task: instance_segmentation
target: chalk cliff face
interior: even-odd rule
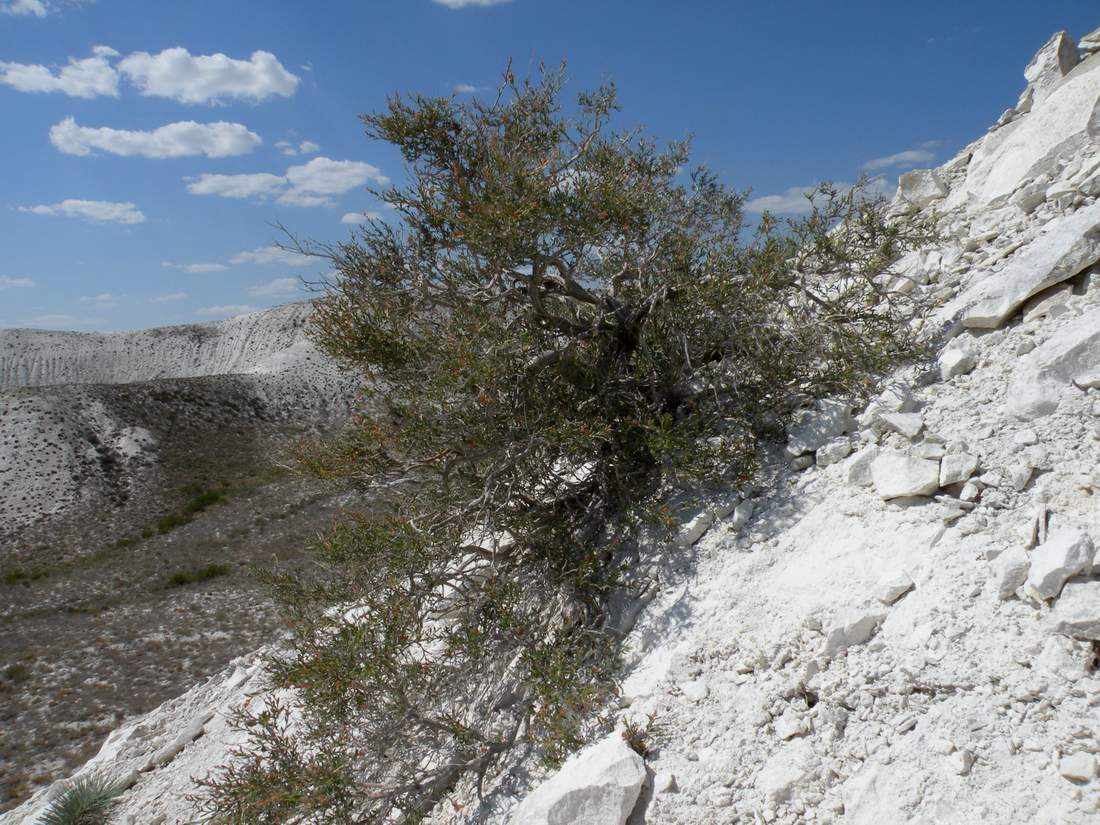
[[[171,419],[181,425],[197,418],[222,419],[223,424],[328,419],[348,410],[356,382],[317,349],[306,333],[312,305],[306,301],[209,323],[105,334],[14,329],[0,330],[0,540],[8,531],[75,507],[125,495],[135,472],[156,461],[158,442],[171,438]]]
[[[311,303],[290,304],[215,322],[112,333],[61,332],[23,329],[0,329],[0,388],[72,384],[117,383],[230,374],[267,374],[327,366],[327,362],[305,336]]]
[[[935,214],[942,236],[935,246],[905,258],[895,289],[925,291],[939,308],[917,322],[940,349],[936,365],[906,368],[887,378],[877,399],[861,410],[834,399],[809,408],[772,455],[766,480],[745,500],[700,500],[673,553],[651,546],[647,562],[661,586],[628,638],[629,665],[619,718],[659,722],[656,747],[641,765],[612,733],[551,776],[519,761],[486,779],[484,800],[462,786],[432,820],[441,824],[711,825],[718,822],[819,823],[1092,823],[1100,816],[1100,577],[1094,563],[1100,523],[1100,135],[1100,29],[1077,43],[1064,33],[1053,36],[1026,68],[1026,91],[989,132],[942,167],[904,175],[893,208]],[[83,771],[107,771],[129,783],[111,822],[184,823],[194,814],[184,797],[191,780],[222,762],[237,741],[224,716],[235,704],[263,701],[263,675],[252,657],[113,734]],[[6,825],[30,824],[61,788],[56,785],[3,819]]]

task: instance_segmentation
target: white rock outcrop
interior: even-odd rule
[[[565,825],[569,823],[585,823],[589,825],[624,825],[636,803],[646,780],[645,764],[641,757],[627,746],[621,735],[616,732],[572,757],[548,780],[527,796],[511,817],[511,825]]]
[[[1065,527],[1051,532],[1043,543],[1032,552],[1027,582],[1028,587],[1041,599],[1049,599],[1057,597],[1066,581],[1073,576],[1091,570],[1094,554],[1094,546],[1088,534],[1080,529]]]
[[[995,328],[1001,325],[1032,296],[1047,288],[1073,277],[1100,259],[1100,203],[1094,203],[1067,216],[1050,222],[1038,236],[1009,260],[1002,269],[977,273],[973,278],[974,284],[945,309],[946,316],[957,315],[965,327]]]
[[[1044,174],[1057,174],[1060,162],[1093,143],[1093,125],[1100,102],[1100,87],[1096,79],[1100,64],[1095,55],[1073,68],[1046,96],[1033,105],[1028,113],[988,134],[972,151],[963,180],[952,191],[944,203],[944,209],[963,207],[973,211],[1002,202],[1017,189]]]
[[[940,486],[940,466],[938,461],[913,457],[893,451],[883,451],[871,463],[870,471],[876,493],[883,499],[889,499],[913,496],[927,496],[935,492]]]
[[[1075,582],[1071,581],[1066,583],[1055,605],[1050,618],[1050,629],[1056,633],[1078,639],[1100,640],[1100,581],[1087,581]]]
[[[1048,340],[1021,359],[1016,366],[1011,378],[1006,404],[1007,412],[1026,421],[1052,414],[1067,393],[1100,386],[1100,308],[1096,308],[1061,326]]]

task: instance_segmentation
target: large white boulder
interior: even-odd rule
[[[1060,593],[1067,579],[1081,572],[1086,572],[1091,569],[1094,555],[1094,546],[1088,534],[1078,528],[1064,527],[1056,530],[1032,553],[1027,583],[1030,589],[1042,599],[1054,598]]]
[[[794,796],[799,788],[813,775],[819,762],[811,747],[801,741],[786,745],[776,751],[764,764],[754,781],[755,786],[762,794],[766,803],[770,805],[785,802]]]
[[[527,796],[510,818],[511,825],[618,825],[624,825],[637,801],[646,778],[645,764],[641,757],[626,744],[620,734],[616,732],[570,758],[557,773]]]
[[[870,608],[842,608],[834,617],[827,630],[822,652],[828,657],[834,656],[841,651],[864,643],[870,639],[887,615],[883,611]]]
[[[1045,342],[1019,360],[1009,384],[1006,400],[1006,410],[1017,418],[1028,420],[1048,415],[1055,411],[1063,394],[1074,385],[1083,389],[1100,385],[1100,309],[1095,309],[1063,325]]]
[[[1100,101],[1100,60],[1095,55],[1076,66],[1034,105],[1029,113],[1010,122],[987,135],[974,149],[965,179],[953,187],[944,208],[967,205],[974,210],[1006,198],[1019,188],[1045,173],[1057,173],[1061,161],[1093,142],[1092,126]]]
[[[893,451],[884,451],[877,456],[871,466],[871,477],[877,494],[884,499],[912,496],[931,495],[939,488],[939,461],[913,457]]]
[[[1025,247],[1016,253],[1001,270],[977,273],[970,287],[944,308],[944,314],[950,318],[957,318],[968,328],[995,328],[1003,323],[1032,296],[1047,288],[1073,277],[1100,259],[1100,202],[1096,202],[1067,216],[1053,220]]]
[[[917,209],[923,209],[938,200],[945,198],[948,193],[948,189],[937,171],[933,169],[918,169],[906,173],[900,176],[899,183],[898,196]]]
[[[1053,88],[1079,63],[1079,55],[1077,47],[1072,38],[1064,31],[1053,35],[1025,67],[1024,75],[1029,84],[1028,88],[1033,107],[1049,96]]]
[[[1050,615],[1050,629],[1055,633],[1079,639],[1100,640],[1100,581],[1071,581],[1066,584]]]

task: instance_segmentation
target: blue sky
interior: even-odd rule
[[[694,156],[728,182],[781,209],[799,189],[821,180],[851,181],[864,169],[882,175],[889,186],[907,167],[936,165],[982,133],[1023,91],[1023,66],[1053,32],[1064,28],[1077,38],[1100,25],[1096,0],[927,0],[918,5],[881,0],[766,2],[762,0],[336,0],[0,0],[0,325],[110,330],[211,319],[301,298],[299,280],[324,270],[271,251],[279,221],[303,237],[332,242],[348,235],[354,215],[378,209],[363,186],[404,176],[401,160],[390,147],[365,140],[357,114],[378,109],[394,90],[446,95],[493,87],[510,57],[519,72],[542,61],[568,60],[571,92],[613,79],[619,88],[623,125],[641,125],[662,140],[694,135]]]

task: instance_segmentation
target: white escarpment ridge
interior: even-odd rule
[[[221,321],[114,333],[64,332],[24,329],[0,329],[0,388],[71,384],[116,383],[229,374],[271,374],[308,366],[321,367],[327,362],[306,336],[306,325],[313,305],[307,301],[250,313]]]
[[[1100,277],[1093,277],[1100,250],[1091,228],[1100,188],[1100,137],[1091,115],[1100,105],[1100,29],[1076,44],[1061,32],[1028,64],[1028,91],[991,131],[942,167],[904,176],[895,204],[898,211],[936,210],[943,239],[906,259],[896,288],[925,290],[942,309],[921,322],[931,335],[946,329],[936,370],[907,368],[891,376],[881,395],[861,411],[832,400],[807,411],[773,462],[774,480],[740,503],[707,504],[685,524],[682,544],[694,544],[695,567],[680,564],[678,553],[654,554],[661,587],[628,638],[629,666],[620,715],[643,723],[654,713],[661,731],[641,773],[614,732],[540,784],[515,765],[493,779],[484,804],[467,795],[437,814],[437,823],[710,825],[714,823],[1028,823],[1058,825],[1095,822],[1100,814],[1100,673],[1100,580],[1094,567],[1100,520]],[[131,782],[111,822],[175,824],[190,819],[189,782],[225,760],[235,736],[226,729],[226,713],[263,686],[250,659],[113,734],[86,770],[106,770]],[[54,787],[0,820],[7,825],[30,824],[59,788]]]

